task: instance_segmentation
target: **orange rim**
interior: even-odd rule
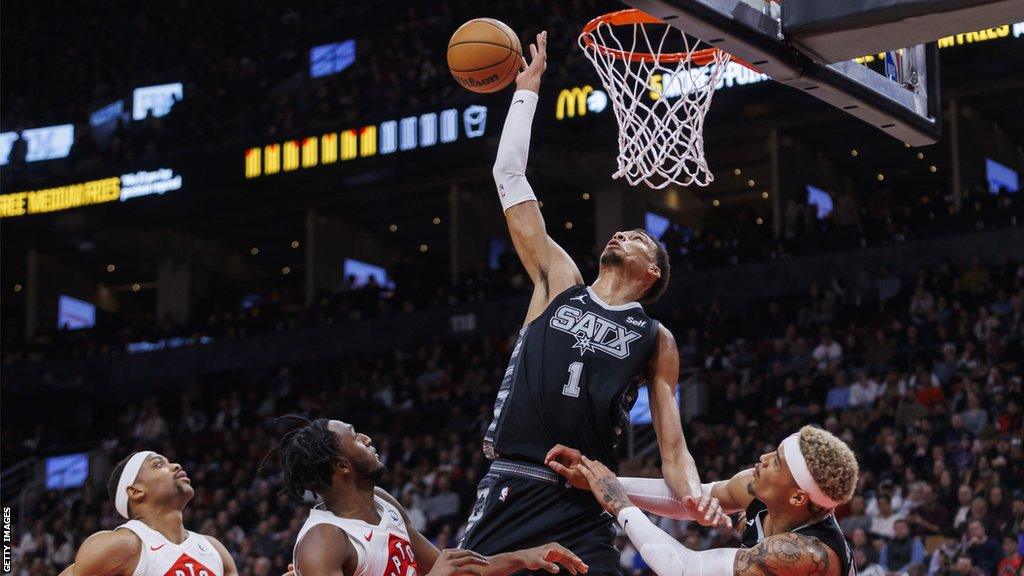
[[[581,33],[585,45],[600,53],[622,60],[637,62],[675,63],[688,60],[699,66],[704,66],[715,61],[717,53],[722,51],[717,48],[708,48],[690,52],[676,52],[657,55],[647,52],[628,52],[599,44],[594,40],[593,33],[602,23],[611,26],[622,26],[640,24],[667,24],[659,18],[635,8],[611,12],[594,18],[585,25]],[[731,55],[731,60],[752,70],[759,72],[754,66],[739,58]]]

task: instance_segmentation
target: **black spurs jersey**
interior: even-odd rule
[[[542,464],[549,449],[559,443],[578,449],[584,454],[617,469],[615,450],[618,439],[628,425],[628,415],[657,344],[658,322],[647,316],[642,306],[635,302],[614,306],[606,304],[589,286],[576,285],[557,295],[540,316],[522,328],[500,387],[494,407],[494,417],[485,434],[484,449],[487,457],[520,460]]]
[[[841,563],[840,576],[856,576],[856,570],[853,560],[853,554],[833,513],[829,515],[822,520],[796,528],[792,532],[807,536],[816,538],[835,552]],[[752,548],[765,539],[763,527],[764,518],[767,512],[767,506],[755,497],[746,510],[746,524],[741,541],[741,548]]]

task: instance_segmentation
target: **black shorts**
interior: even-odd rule
[[[589,565],[589,575],[620,575],[619,553],[614,545],[615,533],[614,518],[603,510],[590,493],[568,487],[563,479],[547,467],[516,461],[496,460],[478,486],[478,495],[459,547],[487,555],[509,552],[555,542],[569,549]]]

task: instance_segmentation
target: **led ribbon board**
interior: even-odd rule
[[[244,153],[244,177],[250,179],[370,157],[389,155],[458,141],[461,137],[472,139],[482,137],[486,130],[487,106],[471,105],[460,112],[454,108],[391,120],[336,132],[332,132],[248,148]]]
[[[117,201],[124,201],[134,198],[177,190],[182,187],[182,177],[169,168],[161,168],[153,171],[138,171],[117,176],[45,189],[0,195],[0,218],[60,211],[85,206]]]

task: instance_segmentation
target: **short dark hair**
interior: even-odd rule
[[[663,245],[652,235],[644,229],[634,229],[633,231],[642,234],[650,240],[656,248],[655,259],[655,263],[660,270],[661,274],[644,294],[640,298],[640,302],[645,304],[656,302],[664,293],[667,289],[671,273],[671,266],[669,256]]]
[[[322,496],[330,488],[335,464],[343,457],[340,440],[336,434],[328,429],[329,419],[310,420],[301,416],[289,415],[277,419],[277,422],[288,421],[299,422],[301,426],[291,430],[283,435],[278,443],[265,458],[264,463],[276,453],[283,473],[283,485],[282,492],[301,500],[307,490]]]
[[[107,483],[107,493],[110,499],[111,505],[116,504],[117,488],[122,474],[128,462],[135,453],[131,453],[117,464],[113,469]],[[131,512],[129,507],[129,517]]]

